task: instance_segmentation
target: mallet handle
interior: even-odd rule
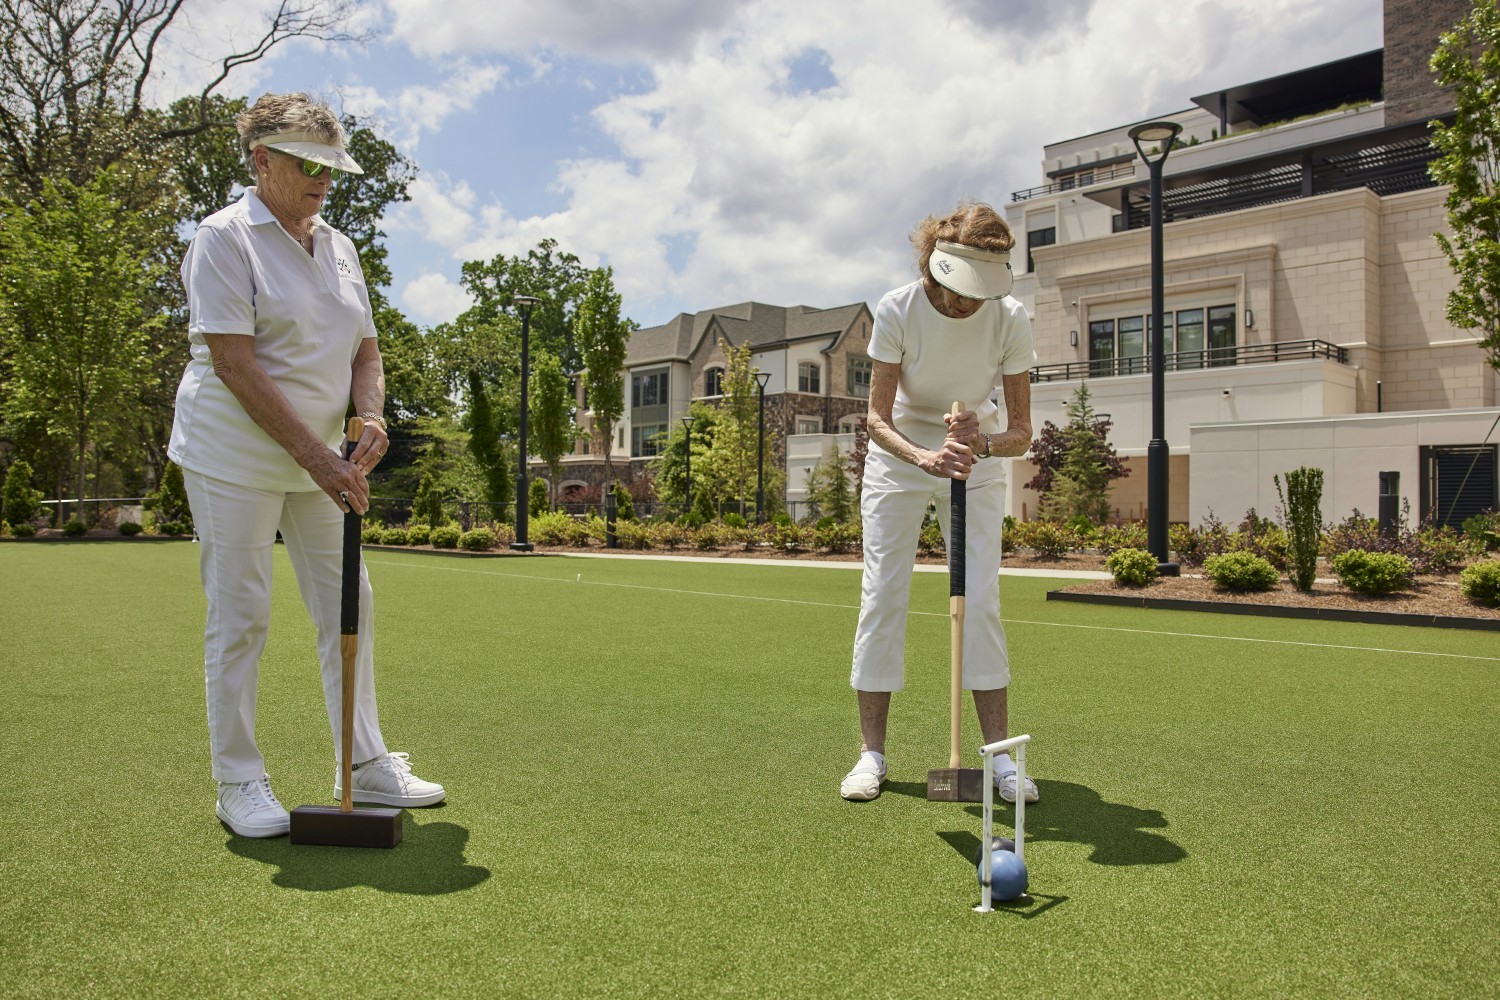
[[[950,481],[950,521],[947,551],[950,582],[950,652],[951,672],[950,695],[950,768],[959,768],[961,763],[961,737],[963,646],[965,608],[966,508],[966,480],[954,479]],[[967,407],[962,401],[954,401],[951,412],[955,416]]]
[[[341,812],[352,812],[352,754],[355,694],[355,674],[358,651],[359,588],[362,518],[351,507],[345,514],[342,558],[340,651],[341,655],[341,752],[340,756]],[[350,417],[347,424],[344,457],[349,459],[363,434],[364,422],[358,417]]]

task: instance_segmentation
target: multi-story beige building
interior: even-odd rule
[[[1470,9],[1464,0],[1386,0],[1385,49],[1195,97],[1191,108],[1161,116],[1184,129],[1163,167],[1166,439],[1170,446],[1170,520],[1197,523],[1211,510],[1228,521],[1252,506],[1267,514],[1278,506],[1272,476],[1306,464],[1325,471],[1324,518],[1377,510],[1380,471],[1395,471],[1414,513],[1450,521],[1496,504],[1497,377],[1471,331],[1456,329],[1444,319],[1445,299],[1456,282],[1432,235],[1445,229],[1444,189],[1428,176],[1428,120],[1451,112],[1451,98],[1432,82],[1426,62],[1439,37]],[[1033,378],[1033,421],[1061,424],[1080,381],[1087,380],[1095,408],[1112,419],[1111,440],[1132,470],[1111,495],[1121,517],[1143,518],[1147,494],[1146,451],[1151,432],[1148,332],[1150,317],[1149,174],[1129,138],[1129,124],[1045,147],[1045,185],[1014,193],[1005,212],[1027,255],[1015,291],[1033,316],[1039,363]],[[1020,488],[1036,471],[1027,460],[1014,462],[1011,507],[1018,516],[1035,515],[1037,495]]]

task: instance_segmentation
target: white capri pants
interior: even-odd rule
[[[292,562],[304,605],[317,628],[317,646],[327,710],[336,750],[341,744],[342,668],[340,637],[343,513],[325,493],[268,491],[237,485],[184,470],[184,480],[200,545],[200,567],[207,604],[205,639],[205,679],[213,777],[224,783],[259,779],[266,769],[254,736],[259,660],[267,638],[271,609],[272,562],[276,533],[279,529]],[[352,762],[368,761],[387,752],[379,730],[373,672],[372,593],[365,567],[361,561],[359,634]]]
[[[904,686],[904,643],[911,582],[919,534],[929,502],[936,500],[939,524],[945,543],[949,537],[950,483],[911,467],[886,470],[893,475],[870,482],[868,473],[861,500],[864,561],[861,607],[854,647],[850,685],[858,691],[898,691]],[[1003,479],[968,488],[966,502],[965,610],[962,683],[966,690],[989,690],[1007,687],[1010,679],[1005,635],[1001,624],[998,577],[1007,487]]]

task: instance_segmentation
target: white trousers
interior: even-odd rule
[[[205,634],[205,675],[213,777],[222,782],[257,780],[266,769],[254,737],[259,659],[266,643],[271,611],[272,562],[276,534],[279,529],[291,559],[304,604],[317,629],[317,645],[326,704],[336,752],[341,743],[342,671],[340,640],[343,514],[325,493],[268,491],[237,485],[184,470],[184,478],[194,522],[200,541],[200,568],[208,607]],[[352,761],[363,762],[387,752],[379,728],[373,677],[372,592],[364,565],[360,566],[359,631]]]
[[[920,531],[929,502],[936,499],[939,524],[945,543],[950,535],[950,480],[934,478],[910,466],[911,472],[892,469],[873,486],[867,479],[861,498],[864,562],[861,607],[854,647],[850,686],[861,691],[898,691],[904,686],[904,645],[911,581]],[[1005,635],[1001,623],[998,579],[1006,490],[1003,480],[968,489],[966,500],[965,610],[962,683],[966,690],[988,690],[1007,687],[1010,679]]]

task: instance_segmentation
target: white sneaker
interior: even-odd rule
[[[412,773],[407,752],[387,754],[355,767],[352,773],[352,797],[354,801],[402,807],[420,807],[434,805],[443,801],[446,793],[442,785],[420,779]],[[334,798],[342,799],[340,777],[336,772],[335,779]]]
[[[268,775],[263,774],[260,778],[252,781],[233,783],[220,782],[215,815],[237,835],[249,838],[266,838],[288,834],[290,825],[289,813],[271,790]]]
[[[843,799],[854,801],[868,801],[879,797],[887,772],[883,755],[867,752],[861,754],[860,760],[841,782],[840,793]]]
[[[996,772],[994,779],[999,796],[1005,803],[1014,803],[1016,799],[1016,778],[1018,773],[1014,770],[1003,772]],[[1039,791],[1033,779],[1028,775],[1025,780],[1025,802],[1029,804],[1039,801]]]

